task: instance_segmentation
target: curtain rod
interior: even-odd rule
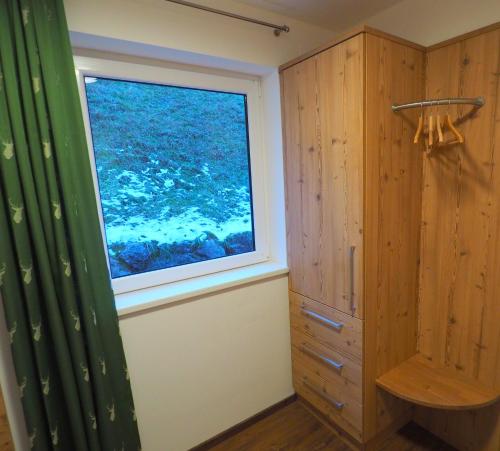
[[[396,104],[392,105],[392,111],[396,112],[404,109],[429,107],[443,105],[468,104],[473,105],[477,107],[482,107],[485,103],[485,99],[482,97],[476,97],[474,98],[457,98],[435,99],[425,100],[404,104]]]
[[[273,28],[275,36],[279,36],[283,32],[289,33],[290,29],[287,25],[282,25],[282,26],[267,22],[224,11],[213,8],[207,6],[201,5],[187,1],[181,0],[164,0],[166,1],[177,4],[197,9],[221,15],[244,21],[249,22],[271,28]]]

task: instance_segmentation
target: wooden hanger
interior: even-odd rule
[[[446,120],[445,122],[447,126],[455,136],[456,137],[456,141],[449,142],[448,144],[460,143],[464,143],[464,138],[458,130],[453,124],[450,113],[449,112],[449,107],[450,103],[449,102],[446,116]]]
[[[444,141],[443,133],[441,124],[441,120],[440,116],[439,111],[437,111],[436,120],[436,124],[438,136],[438,141],[439,143],[443,143]]]
[[[413,143],[416,144],[418,143],[422,132],[424,123],[423,116],[423,107],[422,107],[418,122],[418,126],[414,137]]]
[[[448,113],[446,117],[446,121],[447,125],[456,137],[458,143],[462,143],[464,142],[464,138],[463,137],[454,125],[453,125],[450,114]]]
[[[434,119],[431,111],[429,118],[428,129],[428,147],[431,148],[433,147],[434,141]]]

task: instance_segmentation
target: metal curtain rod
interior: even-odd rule
[[[268,27],[274,29],[274,33],[277,37],[283,32],[289,33],[290,29],[287,25],[282,25],[282,26],[267,22],[256,19],[251,18],[228,12],[220,10],[206,6],[182,0],[164,0],[166,1],[201,10],[217,14],[252,23]]]
[[[455,98],[437,99],[425,100],[404,104],[396,104],[392,105],[392,111],[395,112],[405,109],[415,108],[419,108],[442,105],[467,104],[473,105],[478,107],[482,107],[485,103],[484,97],[480,96],[481,97],[469,98]]]

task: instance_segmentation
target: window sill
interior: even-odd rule
[[[116,295],[115,300],[119,318],[158,308],[165,305],[201,296],[261,280],[267,279],[289,273],[286,264],[270,261],[266,262],[186,280],[132,292]]]

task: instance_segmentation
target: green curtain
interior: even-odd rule
[[[0,290],[10,337],[15,368],[31,446],[35,450],[135,450],[141,448],[131,391],[101,234],[69,37],[62,0],[0,0]]]

